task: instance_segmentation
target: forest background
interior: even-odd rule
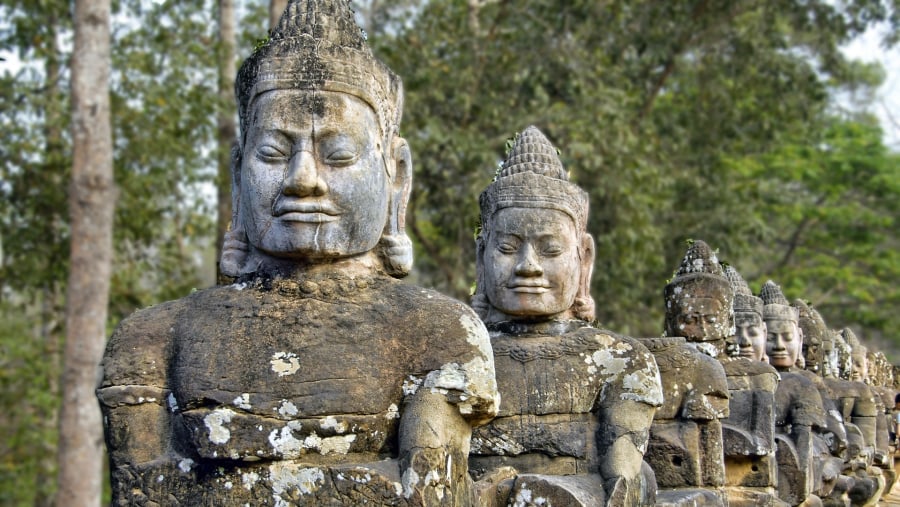
[[[605,0],[365,0],[354,4],[373,50],[403,79],[407,96],[402,130],[414,154],[414,189],[406,220],[418,254],[411,280],[466,300],[474,282],[474,236],[478,222],[477,196],[491,180],[510,138],[530,124],[536,125],[558,146],[570,176],[592,196],[589,227],[597,242],[593,289],[600,326],[637,337],[662,333],[663,289],[691,239],[705,239],[757,289],[769,277],[782,285],[787,297],[809,300],[835,329],[849,325],[867,342],[900,361],[900,238],[900,155],[885,146],[873,96],[885,73],[878,65],[848,59],[840,49],[871,28],[881,26],[884,48],[893,48],[898,39],[898,0]],[[111,99],[115,180],[117,188],[108,330],[133,311],[214,284],[217,243],[229,217],[227,154],[234,136],[233,69],[267,33],[270,4],[264,0],[118,0],[113,2]],[[73,30],[70,2],[56,0],[2,0],[0,10],[0,128],[0,435],[0,505],[52,505],[56,489],[56,453],[70,240],[68,196],[72,167],[69,88]],[[235,22],[230,36],[221,14]]]

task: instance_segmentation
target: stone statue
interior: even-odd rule
[[[642,462],[653,414],[663,401],[659,375],[653,356],[636,340],[592,327],[594,304],[589,292],[594,255],[593,237],[587,232],[588,194],[569,181],[553,145],[532,125],[519,135],[496,177],[480,197],[482,227],[477,239],[477,289],[472,303],[490,331],[502,402],[498,418],[473,432],[470,471],[480,479],[478,505],[653,505],[655,489],[652,473]]]
[[[718,360],[724,368],[729,392],[729,416],[721,421],[722,425],[726,493],[730,504],[771,504],[775,497],[774,489],[776,478],[774,424],[774,394],[779,377],[772,367],[761,361],[759,355],[743,343],[753,337],[760,341],[756,334],[764,334],[761,312],[762,304],[750,294],[749,288],[737,272],[729,266],[727,275],[715,254],[705,242],[697,240],[691,243],[676,275],[666,289],[666,335],[684,337],[688,343]],[[738,332],[735,325],[735,304],[741,309],[741,323],[745,326]],[[729,353],[728,343],[733,336],[741,346]],[[736,351],[744,357],[733,357]]]
[[[734,300],[733,305],[735,329],[734,342],[737,347],[739,356],[755,361],[768,361],[765,352],[767,333],[766,325],[763,319],[763,304],[761,299],[753,294],[747,283],[736,269],[729,265],[725,267],[724,272],[734,291]]]
[[[867,349],[858,339],[850,328],[843,328],[841,332],[842,342],[846,344],[850,351],[849,369],[842,370],[842,376],[850,381],[833,386],[833,390],[840,394],[837,396],[844,418],[861,429],[867,447],[874,453],[878,410],[875,396],[866,384],[868,378]]]
[[[892,387],[886,387],[893,384],[892,373],[890,369],[890,364],[882,352],[869,352],[867,354],[867,382],[875,398],[877,411],[876,432],[874,464],[882,469],[882,473],[886,481],[884,491],[890,491],[896,478],[890,433],[892,428],[891,411],[893,409],[896,392]]]
[[[858,369],[854,374],[854,346],[860,347],[855,353],[858,368],[866,366],[865,353],[852,330],[847,328],[831,334],[837,352],[839,378],[826,377],[825,382],[838,409],[844,418],[848,439],[848,447],[843,474],[853,477],[854,483],[847,493],[855,505],[874,504],[879,498],[887,482],[881,470],[875,466],[878,410],[876,396],[863,381],[850,379],[864,379],[866,375]]]
[[[803,369],[798,366],[795,371],[814,384],[822,400],[825,425],[824,429],[813,434],[815,476],[813,493],[822,499],[825,504],[835,500],[835,487],[846,478],[841,476],[847,445],[847,434],[842,415],[831,398],[831,393],[823,378],[826,344],[829,331],[819,312],[801,299],[796,299],[792,305],[798,310],[798,324],[803,335],[802,353],[804,360],[797,362],[804,364]]]
[[[814,435],[827,429],[821,396],[814,383],[798,372],[797,364],[802,352],[803,334],[799,326],[799,310],[790,305],[778,286],[770,280],[762,287],[760,295],[764,304],[763,311],[768,333],[766,353],[770,362],[779,372],[781,380],[775,394],[776,400],[776,430],[778,443],[776,456],[778,461],[778,489],[780,498],[793,506],[805,501],[818,489],[817,479],[822,468],[821,463],[816,462],[816,449]]]
[[[715,358],[725,349],[724,338],[731,330],[731,295],[714,294],[704,289],[722,282],[728,286],[727,280],[710,280],[704,273],[713,263],[720,269],[717,261],[697,252],[709,249],[703,242],[695,242],[689,250],[673,280],[664,290],[666,307],[665,336],[661,338],[650,338],[643,340],[656,358],[663,381],[665,401],[654,419],[647,459],[656,474],[660,489],[660,505],[709,505],[724,504],[725,471],[723,453],[722,419],[729,416],[729,394],[727,378],[722,365]]]
[[[400,79],[372,56],[345,0],[292,0],[270,38],[241,67],[236,83],[241,135],[232,170],[235,215],[220,267],[238,283],[198,291],[184,298],[142,310],[123,321],[110,340],[103,363],[104,375],[98,393],[104,412],[114,505],[242,506],[247,505],[470,505],[472,491],[467,466],[471,428],[494,417],[499,403],[489,339],[483,324],[471,309],[438,293],[397,282],[410,268],[411,248],[404,231],[404,212],[410,188],[411,166],[408,144],[398,135],[402,98]]]

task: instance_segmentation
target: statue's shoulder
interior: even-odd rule
[[[640,340],[604,329],[589,327],[583,327],[571,334],[582,340],[589,340],[597,346],[592,354],[585,360],[595,364],[601,376],[607,375],[599,401],[603,404],[613,403],[617,400],[637,401],[656,407],[663,403],[663,394],[659,370],[653,355]]]
[[[396,311],[403,316],[401,324],[412,332],[417,333],[437,334],[450,339],[458,338],[469,343],[489,344],[488,334],[484,324],[471,307],[457,300],[433,290],[404,283],[385,285],[383,297],[389,298]]]
[[[406,309],[416,307],[426,308],[430,311],[436,311],[441,315],[446,316],[460,314],[475,315],[474,310],[464,303],[439,292],[435,290],[397,281],[398,282],[383,284],[384,290],[388,291],[393,298],[395,303],[402,306]]]
[[[120,385],[153,385],[162,387],[166,385],[166,368],[172,347],[172,338],[175,324],[184,305],[184,300],[176,300],[152,306],[135,312],[120,323],[108,341],[102,363],[103,373],[102,387]]]
[[[777,371],[773,366],[766,362],[762,361],[754,360],[744,357],[729,357],[721,361],[728,377],[737,376],[758,376],[762,375],[775,377],[777,379],[778,375]]]

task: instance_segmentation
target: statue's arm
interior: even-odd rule
[[[97,394],[104,417],[104,427],[107,446],[113,470],[123,466],[130,467],[142,467],[165,460],[170,447],[171,427],[169,416],[174,400],[168,389],[166,374],[171,343],[171,321],[166,308],[154,307],[140,312],[122,322],[108,342],[102,365],[103,375]]]
[[[399,431],[401,481],[405,497],[419,497],[424,505],[452,505],[455,498],[465,505],[470,491],[470,482],[467,465],[472,428],[487,422],[496,416],[500,400],[496,385],[493,357],[485,327],[471,310],[459,304],[462,314],[458,317],[459,327],[446,325],[440,330],[429,335],[429,340],[439,343],[434,350],[439,350],[443,361],[440,367],[429,372],[415,392],[407,395],[401,415]]]
[[[469,490],[467,461],[472,427],[462,416],[456,406],[448,402],[444,394],[428,389],[421,389],[407,399],[400,419],[400,465],[403,494],[406,498],[417,498],[424,506],[442,505],[453,497],[466,497]]]
[[[658,368],[652,355],[641,345],[629,340],[634,349],[629,359],[631,366],[617,382],[621,387],[606,390],[604,397],[598,404],[597,414],[599,422],[598,445],[601,457],[600,471],[610,504],[630,505],[637,501],[642,487],[642,461],[648,445],[650,428],[657,409],[663,402],[663,392]]]
[[[600,432],[601,448],[601,456],[600,471],[609,494],[619,480],[624,480],[626,486],[640,480],[642,461],[649,439],[649,430],[657,408],[644,402],[624,400],[615,404],[601,416]]]

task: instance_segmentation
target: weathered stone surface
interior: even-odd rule
[[[398,423],[405,402],[418,390],[436,392],[456,406],[461,417],[472,422],[492,416],[495,401],[489,388],[492,384],[489,352],[472,345],[480,324],[462,305],[435,293],[397,282],[388,277],[304,280],[330,289],[302,296],[295,280],[223,287],[198,292],[185,299],[148,309],[127,320],[114,336],[104,365],[106,377],[100,391],[108,408],[112,461],[154,469],[160,457],[174,461],[167,468],[189,476],[214,496],[228,480],[218,473],[206,473],[204,467],[225,467],[237,474],[257,477],[260,490],[271,489],[278,478],[268,462],[288,459],[319,466],[372,461],[399,456]],[[169,370],[170,376],[156,396],[135,400],[127,387],[161,381],[157,372]],[[148,346],[155,354],[145,357],[147,380],[135,371],[133,350]],[[167,332],[154,336],[129,331],[146,320]],[[439,352],[418,337],[441,335],[443,341]],[[293,464],[278,470],[283,475],[303,468]],[[201,497],[181,499],[186,506]],[[195,466],[176,467],[193,459]],[[168,494],[191,494],[193,490]],[[145,386],[136,392],[148,394]],[[321,492],[314,501],[324,501]]]
[[[553,146],[535,127],[529,127],[517,139],[496,179],[481,195],[482,231],[477,240],[477,289],[473,304],[488,325],[502,401],[499,417],[473,432],[470,466],[480,498],[488,505],[653,505],[656,487],[652,471],[641,463],[654,410],[663,402],[659,374],[653,357],[639,341],[592,327],[594,303],[588,292],[593,261],[593,238],[586,232],[587,194],[569,181]],[[515,474],[514,482],[496,480],[499,471],[512,469]]]
[[[474,500],[467,466],[471,429],[495,416],[499,402],[487,329],[470,308],[437,293],[395,281],[410,270],[412,249],[403,227],[412,169],[408,145],[398,134],[402,100],[400,80],[372,56],[345,0],[293,0],[270,38],[242,65],[236,85],[242,141],[233,158],[233,227],[226,238],[221,265],[224,274],[237,278],[236,284],[199,291],[185,298],[140,311],[123,322],[111,338],[103,364],[104,376],[98,394],[105,413],[114,505],[242,506],[247,505],[378,505],[469,506]]]
[[[661,488],[674,488],[690,486],[705,486],[718,487],[724,485],[723,441],[720,420],[729,415],[727,382],[724,369],[718,361],[686,345],[683,338],[644,338],[643,342],[653,354],[659,367],[664,389],[664,403],[658,410],[651,429],[651,436],[646,459],[657,476],[657,482]]]

